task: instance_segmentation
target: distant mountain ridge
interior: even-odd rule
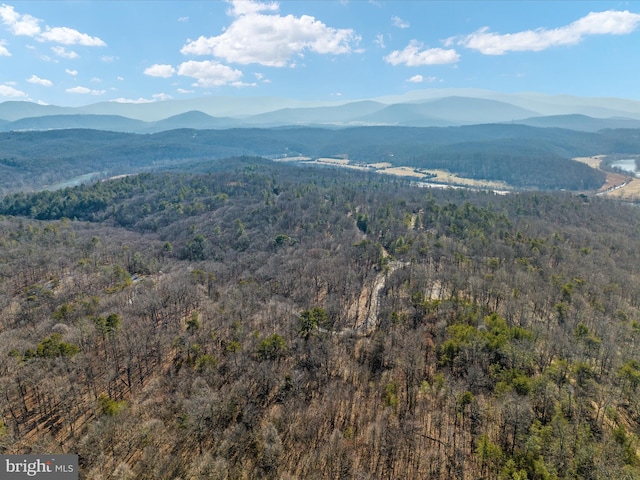
[[[534,126],[562,128],[584,131],[595,131],[605,128],[640,128],[640,101],[615,98],[595,98],[547,95],[535,93],[509,94],[479,90],[453,89],[411,91],[403,95],[352,101],[313,102],[271,97],[204,97],[200,99],[172,100],[142,104],[105,102],[79,107],[65,107],[20,101],[0,102],[0,131],[65,129],[70,128],[88,128],[133,133],[151,133],[180,128],[207,129],[222,129],[248,127],[270,128],[295,125],[336,127],[357,126],[393,126],[436,127],[510,122]]]

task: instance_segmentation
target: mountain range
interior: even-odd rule
[[[539,127],[563,128],[582,131],[596,131],[608,128],[640,128],[640,101],[617,98],[600,98],[548,95],[537,93],[507,94],[482,90],[462,89],[432,89],[408,92],[402,95],[351,101],[314,102],[272,97],[232,97],[212,96],[186,100],[170,100],[141,104],[110,102],[97,103],[79,107],[67,107],[20,101],[8,101],[0,103],[0,131],[18,131],[84,128],[134,133],[152,133],[180,128],[201,129],[256,128],[270,128],[286,126],[321,126],[335,128],[354,126],[387,126],[438,127],[494,123],[513,123]]]

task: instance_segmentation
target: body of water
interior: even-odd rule
[[[633,173],[637,175],[636,159],[623,159],[612,163],[611,166],[615,168],[618,168],[627,172]]]

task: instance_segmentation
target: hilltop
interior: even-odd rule
[[[391,126],[443,127],[489,123],[516,123],[592,131],[597,128],[640,128],[640,102],[626,99],[555,96],[529,93],[509,94],[481,90],[461,89],[431,89],[408,92],[403,95],[374,98],[336,101],[304,101],[286,98],[264,97],[229,97],[215,96],[186,100],[170,100],[140,104],[105,102],[78,107],[64,107],[20,101],[0,102],[0,130],[38,130],[76,128],[79,122],[85,122],[85,127],[132,133],[150,133],[179,128],[279,127],[296,125],[341,127],[382,125]],[[576,122],[576,115],[590,118]]]

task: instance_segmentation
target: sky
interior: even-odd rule
[[[618,97],[640,100],[640,1],[482,1],[389,0],[173,1],[136,0],[68,1],[0,1],[0,101],[20,100],[65,106],[78,106],[107,101],[139,103],[210,96],[270,96],[323,101],[349,101],[399,94],[422,89],[466,88],[483,89],[507,93],[534,92],[595,97]]]

